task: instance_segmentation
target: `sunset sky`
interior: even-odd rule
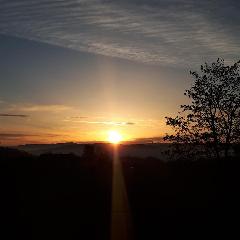
[[[213,61],[220,57],[231,63],[240,59],[240,0],[203,0],[199,1],[189,0],[134,0],[130,1],[120,0],[110,1],[92,0],[22,0],[0,1],[0,144],[7,145],[30,143],[45,143],[75,141],[106,141],[108,130],[116,130],[120,132],[124,140],[141,140],[162,137],[170,130],[165,126],[165,116],[174,115],[178,110],[178,106],[186,101],[183,93],[186,88],[190,87],[191,81],[188,70],[198,70],[201,64],[207,61]]]

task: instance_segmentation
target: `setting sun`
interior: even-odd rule
[[[108,132],[108,140],[110,143],[117,144],[122,141],[122,137],[120,133],[118,131],[112,130]]]

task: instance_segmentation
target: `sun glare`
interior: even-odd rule
[[[108,140],[110,143],[117,144],[122,141],[122,137],[120,133],[118,131],[112,130],[108,132]]]

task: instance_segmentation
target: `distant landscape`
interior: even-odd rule
[[[25,239],[74,239],[79,237],[86,239],[109,239],[111,234],[112,214],[112,194],[115,176],[113,146],[109,145],[101,146],[96,154],[92,144],[85,148],[84,154],[80,156],[71,153],[48,153],[37,155],[33,155],[26,152],[10,148],[0,148],[1,194],[0,204],[1,208],[2,232],[8,239],[15,239],[21,236]],[[227,159],[219,165],[215,160],[181,161],[165,161],[152,157],[124,157],[120,158],[131,218],[132,224],[131,230],[137,239],[174,238],[181,236],[189,237],[194,236],[202,237],[206,236],[219,237],[225,236],[232,238],[238,233],[237,228],[233,228],[237,223],[239,199],[238,184],[239,180],[239,150],[238,155]],[[50,152],[52,146],[48,146],[48,151]],[[63,147],[62,151],[68,151]],[[61,151],[60,147],[57,151]]]
[[[59,144],[31,144],[14,147],[17,149],[22,150],[34,155],[38,155],[46,153],[63,154],[68,154],[72,153],[78,156],[82,156],[84,152],[85,147],[89,145],[90,146],[95,146],[97,149],[97,146],[106,145],[110,145],[106,143],[87,144],[67,143],[61,143]],[[168,157],[165,153],[168,149],[169,148],[169,144],[165,143],[159,144],[122,144],[118,146],[119,155],[122,157],[131,157],[144,158],[149,157],[158,158],[162,160],[168,159]]]

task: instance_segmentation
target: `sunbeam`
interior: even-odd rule
[[[133,235],[132,222],[127,193],[123,175],[122,168],[118,153],[118,145],[114,146],[113,170],[112,195],[112,203],[111,236],[111,240],[128,240],[133,239]]]

